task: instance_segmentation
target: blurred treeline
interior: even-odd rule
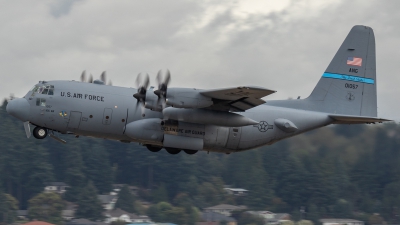
[[[164,151],[153,153],[139,145],[99,139],[62,135],[69,142],[64,145],[50,138],[39,140],[32,137],[27,139],[21,122],[8,115],[5,110],[6,102],[0,108],[0,186],[3,191],[12,195],[18,200],[20,209],[26,209],[30,198],[43,191],[46,182],[61,181],[71,185],[70,199],[79,193],[79,187],[87,185],[87,181],[92,181],[99,194],[110,192],[114,183],[123,183],[140,187],[139,198],[153,203],[166,202],[177,204],[181,201],[188,202],[200,209],[222,203],[248,206],[252,210],[266,210],[290,213],[295,220],[301,217],[315,221],[319,218],[352,218],[366,221],[378,212],[387,223],[399,223],[400,205],[400,126],[394,123],[382,125],[339,125],[327,127],[257,149],[228,155],[219,153],[200,152],[194,155],[183,154],[171,155]],[[224,185],[249,190],[249,195],[242,197],[229,196],[223,190]],[[305,208],[305,213],[300,214],[300,208]]]

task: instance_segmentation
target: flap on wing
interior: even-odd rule
[[[210,97],[214,100],[214,105],[211,106],[210,109],[226,111],[234,111],[238,112],[241,111],[245,111],[249,109],[265,103],[261,98],[276,92],[276,91],[271,90],[259,87],[252,86],[246,87],[242,86],[244,87],[226,88],[222,89],[204,90],[199,93],[205,96]]]
[[[372,117],[356,116],[340,115],[330,115],[328,116],[335,120],[333,123],[336,124],[354,124],[373,123],[380,123],[389,121],[393,121],[387,119]]]

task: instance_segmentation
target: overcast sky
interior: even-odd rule
[[[112,1],[90,0],[52,0],[42,1],[0,0],[0,98],[6,98],[12,93],[21,98],[38,80],[79,80],[81,72],[85,70],[96,78],[105,70],[115,86],[134,87],[137,74],[141,72],[150,73],[151,84],[155,86],[155,76],[159,69],[170,69],[172,77],[171,87],[217,88],[247,85],[256,85],[275,90],[275,94],[269,96],[264,100],[285,99],[300,96],[304,98],[309,95],[344,39],[353,25],[367,25],[374,29],[376,39],[377,55],[378,117],[400,120],[400,78],[398,74],[400,55],[400,0],[354,0],[350,1],[340,0],[238,0],[234,1],[220,0],[177,0],[173,1],[137,0]]]

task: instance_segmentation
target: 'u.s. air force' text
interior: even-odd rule
[[[66,92],[61,92],[61,96],[64,97],[74,98],[85,99],[96,101],[99,101],[104,102],[104,96],[93,95],[87,94],[76,93]]]

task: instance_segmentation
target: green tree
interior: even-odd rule
[[[394,182],[385,186],[383,198],[383,209],[384,215],[388,222],[392,223],[396,223],[400,222],[399,220],[400,212],[400,182]]]
[[[301,220],[297,222],[296,225],[314,225],[314,223],[312,221],[308,220]]]
[[[112,189],[113,180],[114,180],[113,174],[113,170],[109,162],[109,156],[103,144],[95,142],[94,144],[90,142],[90,144],[83,143],[81,144],[82,154],[83,161],[85,166],[83,170],[88,180],[91,180],[98,191],[99,194],[109,193]]]
[[[167,222],[166,219],[167,219],[166,212],[172,209],[173,207],[170,203],[166,202],[160,202],[155,205],[153,205],[147,210],[147,214],[153,221],[158,222]]]
[[[169,222],[177,224],[187,224],[188,219],[189,221],[189,216],[186,212],[184,208],[178,207],[172,207],[171,209],[167,210],[164,212],[165,216],[165,221],[163,222]]]
[[[69,149],[65,160],[66,168],[67,168],[65,174],[65,179],[66,183],[71,187],[68,187],[66,193],[65,191],[64,197],[67,201],[76,202],[78,201],[79,196],[82,191],[82,188],[85,187],[86,183],[86,178],[83,172],[84,166],[82,158],[80,151],[78,147],[75,146],[71,148],[73,149]]]
[[[135,207],[135,199],[133,195],[130,190],[128,185],[124,185],[118,194],[118,199],[116,203],[115,208],[119,208],[127,212],[133,213],[136,212]]]
[[[244,212],[242,213],[241,213],[239,218],[238,221],[238,225],[247,225],[251,224],[258,225],[264,225],[265,223],[264,219],[262,217],[245,212]]]
[[[168,193],[166,188],[164,184],[163,183],[154,191],[153,196],[153,202],[157,203],[158,202],[168,202]]]
[[[3,193],[0,189],[0,222],[2,222],[2,224],[10,224],[14,222],[16,218],[16,210],[18,210],[18,202],[13,196]]]
[[[374,214],[370,216],[368,221],[370,225],[380,224],[384,224],[385,223],[383,218],[378,214]]]
[[[291,221],[285,221],[280,224],[282,225],[295,225],[295,223],[294,222],[290,220]]]
[[[104,209],[97,195],[97,191],[92,182],[90,181],[89,181],[86,187],[82,189],[77,201],[78,207],[74,215],[78,218],[84,218],[95,221],[103,219],[103,215]]]
[[[61,213],[65,206],[65,203],[59,195],[55,193],[41,193],[29,200],[28,217],[32,220],[37,220],[44,221],[55,224],[62,224],[63,219]]]
[[[334,206],[333,209],[334,216],[338,218],[351,218],[352,216],[352,207],[351,203],[343,199],[339,199]]]
[[[253,159],[252,160],[253,163],[249,166],[248,171],[248,175],[246,184],[245,188],[249,189],[249,193],[246,199],[247,205],[255,209],[263,210],[272,205],[273,191],[271,185],[270,179],[263,166],[263,160],[261,156],[261,152],[256,152],[258,153],[252,155]]]
[[[153,221],[158,222],[169,222],[178,224],[182,224],[193,225],[197,222],[199,217],[199,213],[197,209],[193,207],[189,206],[188,208],[180,207],[175,207],[170,204],[166,202],[161,202],[157,204],[152,206],[148,209],[147,214]]]
[[[315,204],[311,204],[308,208],[308,213],[306,215],[307,219],[311,221],[315,224],[319,224],[320,215],[319,214],[318,208]]]

